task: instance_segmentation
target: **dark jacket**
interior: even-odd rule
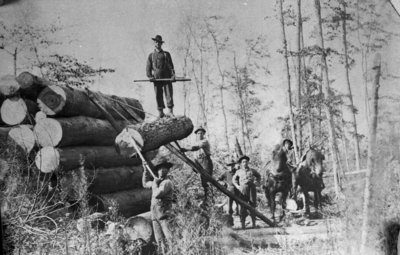
[[[146,66],[146,74],[148,78],[155,77],[153,78],[159,79],[166,78],[170,78],[175,74],[174,69],[174,67],[170,53],[162,50],[158,52],[158,51],[154,50],[153,52],[149,54]]]

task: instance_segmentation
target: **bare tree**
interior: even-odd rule
[[[325,98],[324,110],[327,118],[328,123],[329,139],[330,150],[332,155],[332,162],[334,177],[335,192],[338,197],[340,190],[339,183],[337,155],[336,154],[337,148],[335,138],[336,138],[335,133],[334,123],[331,111],[330,100],[330,83],[328,73],[328,67],[326,57],[326,53],[324,43],[322,24],[320,0],[314,0],[315,13],[317,18],[317,37],[318,47],[320,48],[321,54],[322,80],[322,87],[323,95]]]
[[[377,53],[374,58],[372,69],[374,74],[373,91],[373,100],[372,115],[370,120],[369,131],[369,137],[368,156],[366,177],[364,194],[363,213],[363,219],[361,233],[361,254],[365,254],[367,246],[367,241],[369,225],[369,220],[371,212],[370,209],[370,203],[372,191],[372,182],[375,166],[376,150],[376,146],[378,110],[378,104],[380,83],[381,71],[381,57],[379,53]]]
[[[302,79],[303,75],[302,68],[301,53],[300,55],[301,50],[302,34],[302,17],[301,4],[301,0],[297,0],[297,14],[298,12],[297,19],[297,45],[296,43],[297,49],[297,89],[296,93],[297,99],[297,107],[299,116],[297,116],[297,124],[296,122],[297,130],[297,140],[296,138],[297,144],[299,149],[298,154],[301,155],[302,147],[302,104],[301,99],[302,83]]]
[[[292,106],[291,84],[288,55],[287,44],[285,28],[284,14],[283,9],[283,0],[278,0],[279,8],[279,15],[281,28],[281,32],[283,48],[283,53],[285,61],[285,68],[288,88],[287,89],[288,102],[289,106],[289,115],[291,130],[294,149],[296,161],[298,161],[299,156],[298,158],[297,142],[294,125],[293,111]]]

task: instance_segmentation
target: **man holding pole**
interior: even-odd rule
[[[175,75],[174,67],[170,53],[162,49],[162,45],[164,42],[160,35],[156,35],[153,39],[155,48],[153,52],[149,54],[147,61],[146,68],[146,72],[147,76],[154,85],[159,116],[161,118],[165,116],[163,110],[165,106],[163,98],[163,94],[164,92],[167,103],[168,111],[167,115],[173,116],[173,109],[174,105],[173,98],[173,91],[172,82],[174,82],[176,78]],[[158,79],[171,79],[168,81],[155,81]]]
[[[173,193],[174,187],[172,181],[168,177],[169,170],[174,165],[165,160],[161,162],[161,163],[154,167],[154,171],[158,172],[158,177],[154,177],[151,181],[152,174],[147,164],[144,164],[144,170],[142,180],[142,184],[144,188],[152,189],[151,210],[153,228],[155,239],[159,248],[161,248],[165,255],[167,247],[166,241],[168,242],[168,246],[171,247],[172,237],[169,222],[172,216],[171,213],[171,209],[173,201]]]

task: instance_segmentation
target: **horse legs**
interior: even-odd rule
[[[285,191],[287,192],[283,192],[282,195],[282,212],[280,217],[280,221],[282,221],[282,220],[285,216],[286,205],[286,201],[288,196],[289,191]]]
[[[310,214],[310,210],[309,201],[310,200],[309,196],[308,191],[303,191],[304,197],[304,202],[305,214]]]
[[[272,213],[272,217],[274,224],[275,222],[275,207],[276,209],[275,194],[276,196],[275,192],[270,192],[269,200],[271,213]]]

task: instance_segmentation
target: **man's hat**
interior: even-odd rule
[[[153,37],[152,40],[163,43],[165,42],[163,41],[161,36],[160,35],[156,35],[154,39]]]
[[[250,160],[248,156],[244,155],[242,156],[238,159],[238,163],[242,163],[240,162],[245,159],[249,161]]]
[[[154,171],[158,171],[160,168],[164,167],[169,169],[170,168],[174,165],[173,164],[165,160],[165,161],[162,162],[154,167]]]
[[[293,147],[293,143],[292,140],[288,139],[284,139],[282,143],[283,146],[286,142],[289,142],[291,147],[292,145]]]
[[[201,126],[199,126],[194,132],[196,135],[197,133],[197,132],[201,130],[202,131],[205,133],[206,133],[206,130]]]

